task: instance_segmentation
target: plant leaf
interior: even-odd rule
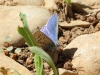
[[[8,42],[12,40],[13,39],[9,36],[6,36],[5,40],[7,41],[5,42]]]
[[[26,15],[21,13],[20,12],[20,17],[24,25],[23,27],[18,27],[18,31],[20,35],[21,34],[27,43],[30,47],[33,46],[38,46],[38,45],[30,30],[29,29],[26,18]],[[43,75],[43,65],[42,61],[44,61],[40,58],[42,57],[40,57],[36,54],[35,53],[35,58],[33,59],[39,59],[37,61],[33,61],[35,62],[36,70],[37,75]]]
[[[23,23],[24,24],[23,27],[18,27],[18,31],[20,35],[21,34],[29,46],[38,46],[37,41],[36,43],[35,39],[32,34],[30,30],[29,29],[26,18],[26,15],[21,13],[20,12],[20,16]]]
[[[21,48],[16,48],[15,51],[16,54],[19,54],[21,52]]]
[[[43,62],[42,58],[39,58],[41,57],[36,54],[35,55],[35,59],[34,60],[36,68],[37,74],[35,75],[44,75],[43,69],[43,65],[40,65],[44,63]]]
[[[71,0],[64,0],[66,4],[70,5],[71,4]]]
[[[54,64],[50,56],[42,49],[38,47],[34,46],[33,46],[29,48],[31,49],[31,51],[38,55],[42,58],[47,61],[47,62],[52,68],[54,72],[54,75],[58,75],[58,73]],[[39,59],[34,59],[37,60]]]
[[[0,48],[0,52],[4,52],[3,48]]]
[[[6,49],[9,51],[11,51],[13,48],[13,46],[11,46]]]

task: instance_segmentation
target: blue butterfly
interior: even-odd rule
[[[52,40],[55,44],[56,45],[58,45],[58,15],[57,14],[53,14],[49,19],[44,27],[41,28],[43,29],[39,30],[42,32]]]
[[[37,31],[33,34],[36,40],[40,47],[44,48],[42,49],[48,49],[46,48],[57,46],[58,44],[58,15],[57,14],[53,14],[48,20],[45,26],[44,26],[39,30]]]

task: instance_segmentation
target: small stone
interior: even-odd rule
[[[72,66],[73,66],[70,60],[68,61],[64,64],[64,69],[68,70],[72,70]]]
[[[50,65],[48,63],[44,62],[43,65],[44,65],[44,69],[49,69],[50,67]]]
[[[53,1],[55,0],[44,0],[45,4],[44,6],[47,10],[48,9],[52,10],[57,9],[57,6],[55,2]]]
[[[96,18],[100,20],[100,9],[96,14]]]
[[[77,72],[75,72],[68,70],[62,68],[58,68],[59,75],[78,75]],[[50,75],[53,75],[54,74],[53,71],[50,71]]]
[[[8,6],[12,6],[23,5],[27,5],[40,6],[44,3],[43,2],[42,0],[27,0],[29,1],[25,0],[1,0],[3,1],[0,0],[0,5]]]
[[[33,57],[28,57],[26,60],[26,65],[28,65],[32,64],[33,60]]]
[[[76,26],[87,27],[89,27],[91,24],[89,22],[78,20],[74,20],[76,21],[71,21],[70,23],[64,22],[59,23],[60,26],[64,28],[72,28]]]

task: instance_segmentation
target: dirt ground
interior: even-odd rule
[[[59,10],[50,10],[51,13],[55,13],[56,12],[58,14],[59,18],[59,22],[63,22],[65,21],[69,23],[74,20],[80,20],[88,22],[92,23],[91,24],[91,25],[87,27],[76,26],[71,28],[66,28],[59,26],[59,36],[58,34],[59,40],[58,40],[60,47],[60,49],[58,53],[59,53],[58,56],[58,60],[56,64],[55,63],[56,67],[61,68],[65,68],[69,70],[75,70],[75,68],[73,68],[71,63],[71,59],[70,57],[66,57],[61,54],[62,49],[68,45],[72,40],[81,35],[85,34],[89,34],[94,33],[100,30],[100,25],[96,25],[100,22],[99,21],[95,16],[96,15],[90,15],[88,16],[81,13],[79,13],[73,10],[73,7],[69,6],[68,6],[64,3],[57,3],[58,7]],[[28,47],[26,45],[25,47],[21,47],[22,51],[19,55],[15,54],[14,54],[14,50],[11,52],[6,52],[5,50],[5,54],[8,56],[10,56],[12,54],[14,55],[13,58],[14,60],[23,65],[31,71],[34,72],[36,71],[32,56],[33,56]],[[50,75],[48,74],[51,69],[50,66],[47,70],[44,66],[45,72],[46,70],[46,75]]]

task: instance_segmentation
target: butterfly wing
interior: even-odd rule
[[[55,44],[56,45],[58,45],[58,16],[59,15],[55,14],[51,16],[48,21],[46,25],[43,27],[42,28],[40,31],[42,32],[50,38]]]
[[[50,49],[50,48],[55,46],[54,42],[47,36],[39,30],[37,30],[33,35],[35,38],[40,47],[42,47],[44,50],[49,49]]]

